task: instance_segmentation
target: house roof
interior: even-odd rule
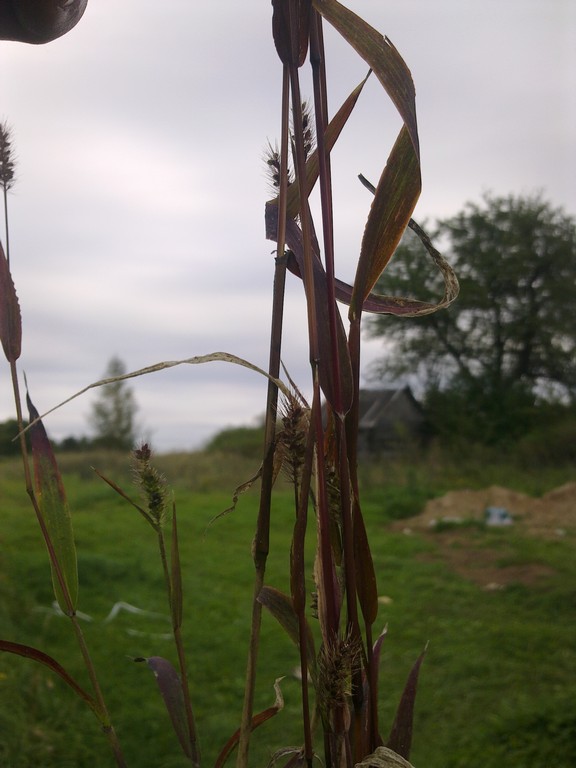
[[[411,403],[417,411],[421,413],[421,407],[412,394],[410,387],[406,386],[402,388],[370,390],[360,390],[359,397],[359,429],[371,429],[375,427],[392,412],[396,401],[400,398],[408,398]]]

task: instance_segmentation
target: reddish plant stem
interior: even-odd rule
[[[256,674],[262,611],[258,598],[263,586],[269,547],[272,487],[274,474],[274,450],[278,395],[278,387],[269,380],[267,394],[265,439],[259,510],[253,546],[253,558],[256,571],[252,599],[251,629],[246,670],[244,697],[236,767],[247,768],[250,742]],[[282,86],[280,179],[277,248],[275,266],[269,361],[269,374],[277,379],[280,373],[286,268],[287,259],[284,253],[286,225],[286,198],[288,182],[289,84],[288,68],[284,65]]]
[[[323,451],[323,429],[320,399],[319,372],[319,346],[316,316],[316,302],[324,299],[316,296],[313,272],[312,226],[307,198],[303,136],[302,103],[299,84],[298,67],[290,65],[290,79],[293,115],[296,174],[300,197],[300,217],[302,232],[304,260],[303,280],[307,305],[310,357],[313,389],[312,421],[318,454],[317,469],[317,494],[321,567],[324,581],[328,593],[325,597],[325,626],[328,634],[337,634],[339,621],[339,605],[334,585],[335,579],[334,566],[329,535],[328,506]]]
[[[296,517],[293,536],[291,556],[291,591],[294,609],[298,618],[303,723],[304,739],[304,755],[307,766],[311,766],[313,759],[313,748],[310,713],[308,678],[307,637],[307,626],[305,614],[306,601],[304,548],[307,525],[307,515],[314,460],[314,450],[315,438],[313,429],[309,428],[308,433],[303,470],[299,488],[295,488]]]
[[[349,337],[349,350],[352,368],[355,395],[351,409],[346,418],[346,433],[348,440],[350,483],[352,495],[352,531],[356,522],[357,515],[361,515],[359,495],[359,486],[357,470],[357,444],[359,409],[359,401],[358,397],[360,372],[360,326],[361,320],[359,316],[350,322]],[[366,666],[366,678],[368,682],[368,693],[369,721],[368,748],[373,751],[378,745],[378,708],[377,687],[373,684],[376,678],[373,669],[373,649],[371,623],[375,617],[364,614]]]

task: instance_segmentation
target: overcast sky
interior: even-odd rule
[[[271,39],[270,0],[200,3],[187,0],[89,0],[85,16],[69,35],[42,47],[0,42],[0,118],[13,126],[18,178],[10,199],[12,269],[23,312],[24,334],[20,370],[27,372],[32,399],[41,412],[103,375],[111,355],[120,356],[129,368],[225,350],[266,368],[274,245],[264,239],[263,209],[270,192],[262,161],[265,144],[278,138],[281,67]],[[350,0],[349,6],[391,39],[407,62],[415,81],[423,168],[423,191],[414,218],[431,220],[456,214],[467,201],[480,201],[483,192],[529,194],[541,191],[550,202],[576,215],[576,3],[572,0]],[[253,373],[214,362],[206,366],[177,368],[133,381],[143,432],[159,450],[195,448],[222,426],[250,423],[263,412],[266,383]],[[377,181],[401,123],[374,77],[369,83],[334,153],[337,268],[340,277],[351,280],[371,197],[355,178],[359,172]],[[290,279],[284,358],[293,378],[307,392],[309,380],[301,284]],[[332,112],[365,74],[367,66],[327,27],[326,36]],[[86,434],[92,393],[47,418],[46,425],[53,437]],[[0,420],[14,414],[7,366],[0,376]],[[381,342],[370,341],[365,347],[364,368],[381,352]]]

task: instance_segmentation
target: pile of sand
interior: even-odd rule
[[[514,526],[526,533],[549,538],[576,534],[576,483],[572,482],[556,488],[539,498],[533,498],[525,494],[501,487],[494,486],[478,491],[465,490],[448,492],[445,496],[429,501],[419,516],[403,521],[403,527],[418,529],[432,527],[436,523],[443,520],[451,520],[465,522],[471,520],[484,521],[486,507],[497,507],[506,509],[512,517]]]

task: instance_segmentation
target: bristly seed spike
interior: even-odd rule
[[[0,184],[3,190],[4,206],[4,212],[6,255],[7,262],[9,268],[10,262],[9,226],[8,219],[8,191],[13,187],[15,179],[15,164],[13,154],[11,129],[6,121],[0,122]]]
[[[12,131],[9,125],[5,121],[0,123],[0,182],[5,192],[12,188],[15,178],[15,164],[13,156],[12,143]]]

